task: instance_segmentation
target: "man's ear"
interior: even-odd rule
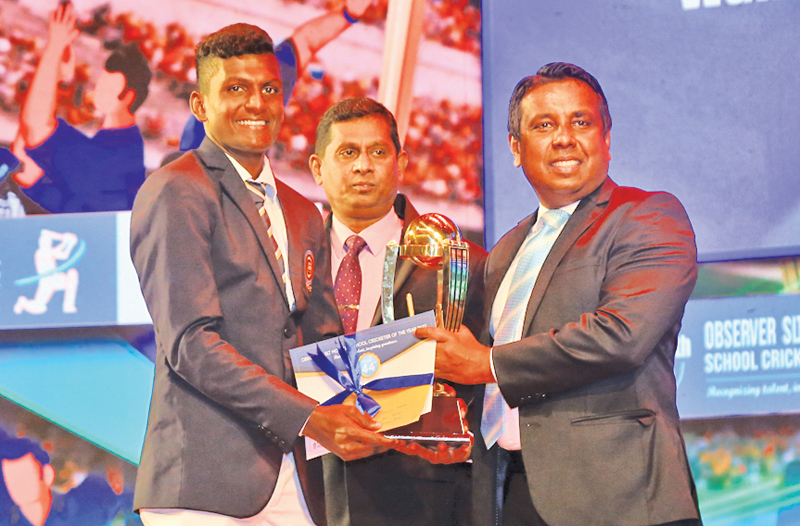
[[[520,141],[516,139],[513,135],[509,133],[508,137],[509,141],[509,145],[514,159],[514,167],[521,167],[521,162]]]
[[[42,468],[42,479],[47,487],[52,487],[55,480],[55,470],[51,464],[45,464]]]
[[[309,158],[309,167],[315,181],[318,185],[322,185],[323,183],[322,173],[321,172],[322,158],[316,154],[312,154]]]
[[[127,89],[123,95],[119,98],[124,108],[126,108],[129,112],[133,113],[130,109],[136,98],[136,94],[135,90],[131,89]]]
[[[401,184],[404,179],[404,174],[406,169],[408,165],[409,159],[408,153],[403,149],[399,154],[397,159],[398,163],[398,183]]]
[[[206,122],[207,118],[205,106],[205,98],[203,94],[196,90],[191,93],[190,98],[190,109],[193,115],[201,122]]]

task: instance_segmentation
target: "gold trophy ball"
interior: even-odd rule
[[[400,256],[411,260],[421,267],[429,269],[441,269],[443,262],[443,247],[452,243],[461,243],[462,239],[461,233],[457,225],[447,217],[437,213],[428,213],[419,216],[408,224],[403,240],[403,244],[400,248]]]

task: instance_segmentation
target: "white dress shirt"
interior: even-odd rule
[[[493,337],[498,326],[506,303],[513,275],[519,263],[520,251],[518,251],[507,271],[499,287],[492,306],[489,330]],[[504,430],[497,443],[501,447],[510,451],[521,450],[521,445],[518,408],[511,409],[506,402],[503,416]],[[541,228],[541,218],[549,209],[540,204],[536,220],[526,238],[535,235]],[[581,201],[559,208],[572,215]],[[524,324],[518,324],[517,330],[513,337],[513,342],[521,339]],[[490,364],[493,377],[497,380],[493,359],[490,353]],[[566,223],[557,230],[559,236]],[[524,241],[521,246],[525,245]]]

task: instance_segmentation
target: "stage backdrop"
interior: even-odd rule
[[[800,245],[800,188],[796,156],[800,125],[796,110],[800,103],[799,2],[779,0],[621,0],[613,2],[589,2],[577,0],[507,0],[483,3],[483,91],[484,95],[486,243],[488,247],[537,206],[537,199],[519,169],[513,167],[506,130],[508,100],[516,83],[548,62],[565,61],[584,67],[599,80],[608,99],[613,122],[610,175],[619,184],[672,192],[683,202],[695,228],[701,260],[798,254]]]

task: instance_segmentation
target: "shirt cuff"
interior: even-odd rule
[[[311,416],[311,414],[309,414],[308,418],[307,418],[298,434],[298,436],[302,437],[305,436],[304,433],[305,427],[306,427]],[[315,408],[316,410],[316,407],[319,407],[319,403]]]
[[[490,369],[495,383],[497,383],[497,377],[494,366],[493,359],[493,353],[494,347],[491,347],[490,350],[489,358],[490,364]]]

